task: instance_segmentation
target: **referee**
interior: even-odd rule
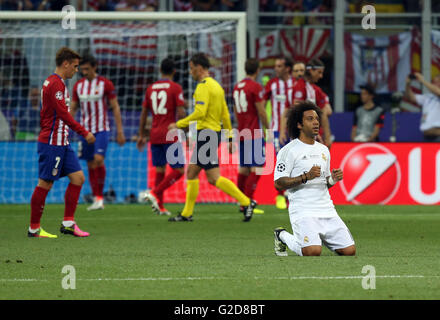
[[[203,53],[196,53],[189,61],[190,73],[194,80],[198,82],[193,98],[195,102],[194,112],[185,118],[169,125],[168,130],[179,128],[181,129],[189,127],[191,122],[196,122],[197,128],[197,142],[192,154],[190,163],[187,169],[187,189],[185,206],[181,214],[170,218],[169,221],[176,222],[181,222],[192,221],[193,210],[199,190],[199,181],[198,176],[202,169],[204,169],[209,183],[215,186],[239,202],[241,206],[245,207],[244,214],[244,223],[251,220],[256,202],[250,199],[240,191],[238,187],[230,180],[220,175],[218,159],[218,147],[220,143],[221,123],[225,129],[232,130],[229,111],[225,99],[224,91],[218,82],[209,75],[209,71],[210,63],[208,57]]]

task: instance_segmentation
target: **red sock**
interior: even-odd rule
[[[95,197],[97,194],[97,172],[96,168],[88,168],[89,174],[90,185],[91,187],[92,193]]]
[[[245,190],[246,183],[248,176],[240,173],[239,173],[238,172],[237,182],[237,186],[243,193]]]
[[[260,175],[256,175],[256,173],[255,172],[251,172],[249,175],[247,180],[246,181],[245,192],[244,192],[246,196],[252,199],[257,186],[257,184],[260,178]]]
[[[103,198],[103,192],[105,183],[106,171],[105,165],[103,165],[96,168],[95,167],[96,173],[96,194],[93,194],[97,197]]]
[[[153,190],[152,190],[155,195],[157,196],[159,204],[159,206],[162,206],[163,204],[163,192],[157,193],[155,191],[159,185],[160,185],[163,180],[165,176],[165,172],[160,172],[156,171],[155,180],[155,186]]]
[[[49,191],[49,190],[45,189],[41,187],[37,186],[34,190],[31,200],[31,211],[30,228],[32,229],[36,229],[40,228],[40,224],[41,216],[42,216],[45,204],[45,200]]]
[[[65,193],[65,206],[64,217],[64,221],[74,221],[74,216],[76,209],[82,186],[75,185],[71,183],[69,183]]]
[[[157,195],[160,193],[163,193],[168,188],[173,185],[176,181],[180,179],[180,178],[183,174],[177,170],[173,169],[171,173],[166,176],[165,177],[161,182],[161,183],[154,188],[153,192]]]

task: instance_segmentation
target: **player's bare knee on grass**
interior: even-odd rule
[[[320,246],[307,246],[309,247],[304,247],[302,248],[302,252],[303,256],[320,256],[322,251],[322,247]]]
[[[354,256],[356,253],[356,247],[354,245],[344,248],[335,250],[338,255],[349,256]]]

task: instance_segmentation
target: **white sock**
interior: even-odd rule
[[[76,223],[73,221],[63,221],[62,223],[64,227],[71,227]]]
[[[282,231],[279,236],[280,239],[287,245],[289,249],[297,254],[297,255],[302,256],[302,249],[298,242],[296,240],[294,236],[286,231]]]

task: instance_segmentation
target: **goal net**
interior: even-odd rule
[[[191,112],[193,108],[192,97],[196,84],[189,74],[188,61],[195,52],[204,52],[209,56],[212,65],[211,74],[223,86],[232,115],[232,90],[235,82],[243,77],[246,45],[244,23],[245,13],[115,13],[105,13],[77,12],[74,29],[63,29],[61,13],[50,12],[42,13],[10,12],[6,15],[0,12],[0,128],[0,203],[28,203],[38,180],[38,160],[36,139],[39,131],[39,92],[44,81],[55,69],[55,54],[60,47],[67,46],[82,54],[90,53],[98,60],[98,73],[110,79],[115,85],[127,143],[121,147],[115,141],[116,133],[112,113],[109,109],[111,141],[107,151],[105,162],[107,174],[104,192],[115,191],[117,202],[136,200],[138,192],[154,185],[155,172],[151,165],[149,148],[141,152],[135,148],[142,103],[147,86],[160,78],[159,69],[161,60],[167,57],[173,58],[177,66],[175,79],[182,87]],[[201,177],[199,202],[232,202],[232,199],[207,184],[205,177]],[[165,202],[184,202],[186,182],[182,179],[165,193]],[[55,203],[64,201],[64,192],[69,179],[62,179],[54,185],[46,201]],[[82,188],[81,201],[91,192],[86,162],[80,161],[88,182]],[[235,181],[237,169],[235,164],[224,167],[222,173]],[[69,137],[73,148],[77,150],[78,134],[71,132]],[[73,79],[66,81],[71,93],[74,83],[81,78],[79,72]]]

